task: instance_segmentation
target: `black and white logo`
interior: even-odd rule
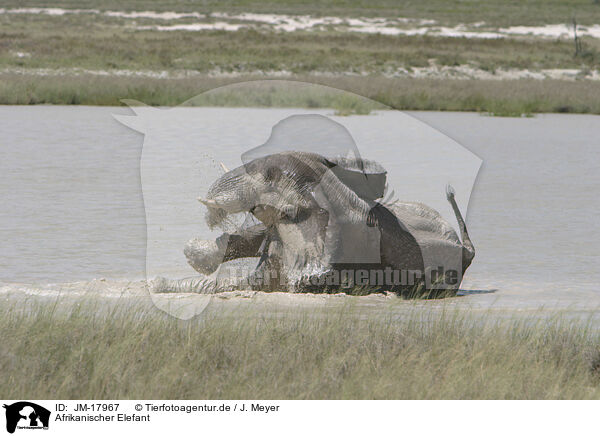
[[[14,433],[16,429],[48,429],[50,416],[51,412],[45,408],[34,403],[25,401],[21,401],[8,405],[2,405],[6,410],[6,429],[10,434]]]

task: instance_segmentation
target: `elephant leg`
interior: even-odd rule
[[[214,272],[221,263],[238,258],[249,257],[256,257],[260,255],[260,248],[265,238],[266,228],[263,224],[258,224],[247,228],[241,229],[234,233],[225,233],[214,241],[204,240],[197,238],[188,241],[184,249],[184,253],[189,263],[194,269],[202,274],[210,274]]]
[[[151,293],[187,293],[210,294],[238,290],[256,290],[261,289],[251,285],[256,282],[253,278],[247,275],[225,274],[214,274],[182,279],[169,279],[162,277],[158,277],[149,283]]]
[[[210,294],[238,290],[253,290],[270,291],[279,290],[276,286],[274,281],[277,280],[278,275],[277,271],[274,272],[269,269],[270,264],[264,262],[261,267],[257,269],[237,268],[231,265],[223,269],[220,269],[209,275],[200,274],[199,276],[189,278],[172,280],[162,277],[158,277],[149,283],[150,291],[154,293],[189,293]]]
[[[213,294],[217,292],[217,284],[215,280],[209,276],[202,275],[198,277],[177,280],[173,280],[162,277],[158,277],[149,282],[150,293],[179,293],[183,292],[188,293]]]
[[[273,292],[286,290],[284,284],[287,283],[281,264],[282,248],[282,244],[280,240],[272,234],[268,234],[265,238],[260,248],[261,254],[260,260],[254,275],[255,283],[260,283],[259,287],[267,291]]]
[[[251,271],[237,270],[233,267],[217,272],[218,267],[223,263],[235,259],[249,257],[258,257],[261,253],[261,246],[266,238],[267,229],[262,223],[253,226],[241,229],[234,233],[225,233],[214,241],[204,240],[196,238],[189,241],[184,248],[184,252],[189,264],[201,274],[196,277],[175,280],[159,277],[150,282],[151,292],[163,293],[168,292],[178,292],[209,294],[234,290],[247,289],[264,289],[265,283],[261,280],[261,276],[266,274],[267,264],[259,271]]]

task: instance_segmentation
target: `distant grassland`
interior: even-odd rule
[[[277,33],[247,29],[238,31],[164,32],[133,29],[130,20],[91,14],[56,16],[24,14],[0,14],[0,104],[62,104],[119,105],[121,99],[135,99],[150,105],[174,106],[218,85],[268,77],[299,80],[323,84],[356,93],[397,109],[478,111],[508,116],[544,112],[600,113],[600,81],[516,80],[445,79],[394,77],[394,73],[403,69],[413,73],[417,68],[466,66],[488,73],[510,70],[572,69],[583,73],[600,70],[600,39],[582,38],[582,52],[575,56],[573,41],[525,37],[493,40],[423,36],[393,36],[346,33],[329,30],[309,32]],[[523,1],[495,0],[372,1],[340,0],[324,3],[313,1],[173,1],[138,0],[125,2],[110,0],[19,1],[5,0],[1,7],[68,7],[117,10],[260,12],[321,15],[434,18],[447,25],[484,21],[493,26],[528,24],[567,23],[576,15],[579,23],[600,23],[600,6],[593,0],[527,0]],[[343,114],[367,113],[378,105],[330,96],[279,95],[245,95],[246,102],[232,96],[209,101],[211,105],[330,107]],[[158,24],[151,19],[135,19],[136,24]],[[151,78],[162,73],[168,78]]]
[[[293,312],[273,314],[248,306],[183,322],[169,317],[155,309],[119,308],[108,310],[83,302],[69,310],[57,310],[55,306],[23,307],[0,306],[0,330],[5,333],[0,346],[0,396],[4,398],[132,399],[153,398],[176,399],[569,399],[600,399],[600,351],[597,330],[566,320],[501,320],[485,314],[466,315],[451,311],[435,311],[422,307],[409,308],[402,318],[385,313],[365,314],[347,307],[317,313],[299,309]]]
[[[244,29],[233,32],[213,30],[199,31],[165,31],[136,30],[128,26],[131,22],[116,18],[91,15],[58,15],[0,15],[0,69],[8,67],[29,68],[81,68],[103,70],[138,70],[169,71],[186,70],[200,73],[219,72],[244,74],[259,71],[288,71],[294,74],[337,73],[360,73],[371,74],[392,73],[400,68],[427,67],[433,62],[440,66],[470,65],[479,69],[492,72],[499,68],[532,69],[570,68],[586,70],[600,69],[600,39],[582,38],[583,52],[578,56],[574,56],[574,43],[570,39],[522,38],[490,39],[446,38],[431,36],[397,36],[328,31],[302,31],[282,33]]]
[[[401,110],[436,110],[484,112],[504,116],[516,116],[540,112],[581,113],[600,114],[600,84],[591,81],[525,80],[502,81],[466,80],[391,79],[380,77],[312,77],[299,76],[285,79],[294,79],[327,85],[375,100],[370,102],[359,97],[343,96],[335,92],[320,93],[286,92],[281,89],[257,88],[256,92],[248,91],[242,94],[226,92],[207,98],[194,99],[194,103],[215,106],[332,108],[342,114],[365,114],[382,106],[376,102]],[[203,92],[230,83],[263,78],[253,77],[230,79],[203,78],[187,79],[163,79],[85,76],[67,77],[36,77],[16,75],[4,75],[9,78],[0,82],[0,102],[4,104],[50,104],[121,105],[121,99],[133,99],[149,105],[160,106],[173,106],[181,104]]]
[[[595,0],[408,0],[330,0],[326,2],[314,0],[155,0],[3,0],[3,7],[44,7],[89,8],[108,10],[196,11],[206,13],[214,11],[278,13],[353,16],[394,16],[435,19],[447,24],[467,23],[486,21],[500,26],[511,25],[539,24],[567,22],[574,16],[584,24],[600,23],[600,4]]]

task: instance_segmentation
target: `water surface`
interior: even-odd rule
[[[111,114],[131,114],[130,109],[105,107],[1,106],[0,111],[0,194],[4,205],[0,210],[0,281],[7,283],[34,283],[67,282],[97,278],[144,278],[146,271],[146,227],[154,225],[157,239],[147,243],[154,248],[152,271],[178,276],[195,274],[186,264],[181,249],[186,240],[206,232],[201,207],[186,198],[200,194],[218,173],[218,161],[207,163],[216,154],[229,168],[240,164],[240,154],[266,141],[272,124],[294,113],[319,113],[331,117],[331,111],[309,111],[290,109],[264,109],[260,110],[188,108],[182,123],[189,125],[190,120],[205,123],[196,136],[183,141],[175,136],[165,147],[164,159],[171,157],[172,180],[155,180],[152,189],[164,199],[162,206],[173,218],[172,223],[147,223],[140,172],[144,136],[117,122]],[[478,253],[467,274],[462,286],[470,296],[462,298],[478,304],[517,308],[556,306],[588,310],[600,306],[599,280],[600,230],[596,220],[600,213],[598,164],[600,160],[600,118],[586,115],[540,115],[533,118],[496,118],[467,113],[418,112],[410,115],[456,140],[483,162],[469,202],[467,224]],[[398,143],[410,137],[396,138],[381,131],[388,114],[348,117],[338,120],[350,129],[364,157],[380,160],[389,171],[396,198],[433,203],[447,217],[441,180],[433,180],[436,189],[423,188],[429,168],[414,169],[414,174],[398,174],[403,162],[412,159]],[[177,158],[168,152],[171,146],[196,156],[199,170],[190,176],[177,171]],[[461,159],[444,158],[459,188],[469,181]],[[220,141],[211,151],[199,145],[208,139],[211,126]],[[217,120],[236,120],[236,132],[225,132]],[[189,186],[178,196],[170,191],[172,185]],[[468,197],[459,199],[464,211]]]

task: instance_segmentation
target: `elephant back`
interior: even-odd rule
[[[387,172],[379,163],[364,159],[356,158],[352,159],[344,158],[326,159],[332,164],[331,170],[339,180],[355,192],[361,198],[367,200],[375,200],[383,197],[385,192],[387,177]]]

